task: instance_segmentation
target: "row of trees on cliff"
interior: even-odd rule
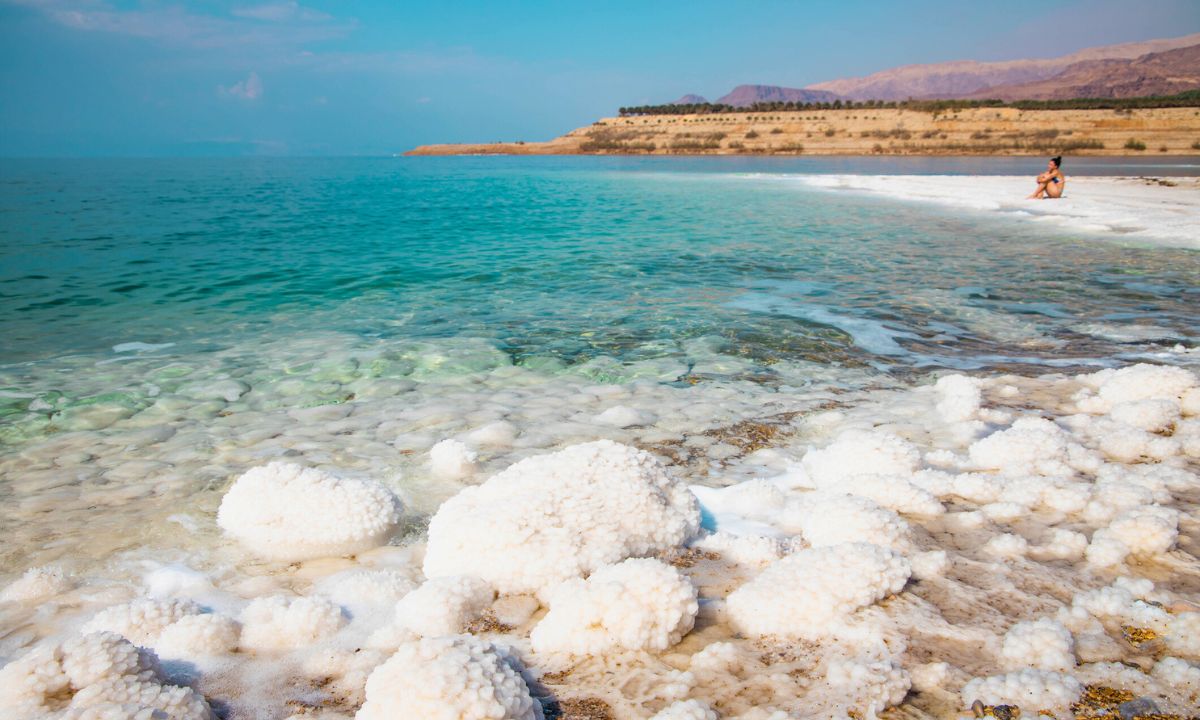
[[[965,99],[892,101],[870,100],[863,101],[837,100],[830,102],[761,102],[742,107],[714,103],[646,105],[618,108],[621,117],[658,115],[681,115],[856,109],[901,109],[936,113],[975,108],[1007,107],[1025,110],[1042,110],[1107,109],[1122,110],[1200,106],[1200,90],[1192,90],[1174,95],[1127,98],[1079,98],[1059,100],[1023,100],[1007,102],[999,99]]]

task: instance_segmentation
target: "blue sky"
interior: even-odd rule
[[[0,155],[102,155],[389,154],[425,142],[547,139],[628,105],[672,100],[689,91],[715,98],[741,82],[798,86],[838,77],[860,75],[896,65],[962,59],[994,60],[1061,55],[1088,46],[1200,32],[1200,0],[1068,0],[1049,3],[905,2],[671,2],[608,0],[602,3],[473,1],[411,2],[326,1],[0,0]]]

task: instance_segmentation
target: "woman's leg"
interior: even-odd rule
[[[1047,197],[1057,199],[1061,197],[1065,188],[1065,182],[1059,181],[1061,182],[1048,184],[1043,188]]]
[[[1038,186],[1034,193],[1030,195],[1027,199],[1041,199],[1043,194],[1047,192],[1047,182],[1039,182]]]

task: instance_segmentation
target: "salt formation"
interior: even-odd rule
[[[853,430],[844,433],[827,447],[807,452],[802,462],[804,468],[816,483],[817,487],[859,475],[907,475],[916,470],[920,462],[920,452],[915,446],[895,436],[880,432]]]
[[[10,584],[0,598],[15,623],[9,653],[53,625],[117,631],[166,659],[173,678],[186,676],[238,718],[287,702],[304,716],[380,718],[537,718],[541,712],[512,650],[457,633],[475,632],[528,653],[545,689],[559,698],[603,698],[614,717],[654,717],[658,720],[785,720],[790,717],[873,717],[901,702],[901,714],[967,715],[972,702],[1019,705],[1024,716],[1065,710],[1088,684],[1125,689],[1165,713],[1187,713],[1200,689],[1200,613],[1192,584],[1200,431],[1200,389],[1190,373],[1147,366],[1078,376],[975,378],[950,375],[927,387],[873,393],[869,402],[787,420],[809,447],[781,445],[747,455],[679,419],[722,412],[714,390],[702,407],[649,405],[641,393],[658,393],[661,383],[575,387],[570,407],[499,388],[466,417],[453,399],[416,409],[397,399],[375,443],[411,451],[413,465],[422,465],[438,437],[459,438],[456,452],[487,446],[497,462],[596,431],[705,461],[679,465],[691,473],[694,497],[647,453],[606,440],[528,458],[444,503],[431,522],[422,575],[420,546],[381,547],[400,512],[396,500],[379,486],[277,464],[250,471],[230,491],[220,513],[226,533],[268,558],[298,548],[310,562],[287,568],[199,561],[204,572],[162,561],[129,563],[128,587],[98,575],[79,591],[58,569],[35,568]],[[144,717],[167,705],[189,718],[195,691],[170,687],[138,658],[152,657],[113,635],[111,660],[69,661],[66,645],[35,648],[0,672],[1,716]],[[335,409],[321,420],[343,430],[361,413]],[[658,415],[653,428],[628,430],[627,422],[649,407]],[[231,450],[230,462],[255,462],[250,450]],[[181,516],[171,521],[192,529],[200,520]],[[127,602],[131,589],[151,597]]]
[[[676,569],[655,559],[628,559],[618,564],[600,569],[585,580],[577,579],[569,580],[549,591],[549,611],[533,630],[530,638],[534,650],[541,653],[600,654],[615,650],[664,650],[676,644],[692,628],[698,609],[696,589]]]
[[[887,708],[900,703],[911,688],[910,676],[894,660],[874,661],[851,660],[833,662],[828,666],[824,680],[828,692],[835,696],[828,703],[840,710],[851,710],[850,706],[863,708],[869,717],[873,718]]]
[[[699,510],[695,497],[648,453],[607,440],[571,446],[559,452],[523,459],[479,486],[466,488],[439,508],[431,521],[424,565],[426,576],[471,575],[487,581],[500,593],[540,593],[565,580],[583,576],[605,565],[679,545],[695,534],[699,526]]]
[[[241,628],[238,623],[231,618],[216,614],[185,615],[164,629],[152,646],[160,657],[171,658],[216,657],[233,651],[237,646]]]
[[[380,570],[353,570],[333,575],[323,579],[319,585],[319,592],[336,604],[351,608],[386,606],[393,607],[397,601],[414,590],[417,586],[412,573],[406,569],[389,568]]]
[[[707,704],[698,700],[686,700],[673,703],[653,716],[650,720],[719,720],[719,715]]]
[[[417,640],[404,644],[385,662],[372,672],[366,683],[366,701],[356,715],[356,720],[389,720],[393,718],[421,718],[425,720],[543,720],[541,705],[531,698],[518,661],[494,646],[470,636],[455,635]]]
[[[86,623],[82,628],[82,632],[87,633],[105,631],[114,632],[139,645],[150,645],[169,626],[187,616],[199,614],[202,608],[189,601],[140,599],[129,603],[110,607],[103,610]]]
[[[1074,639],[1070,631],[1060,623],[1047,618],[1035,621],[1019,623],[1013,626],[1004,637],[1002,655],[1009,667],[1016,669],[1027,667],[1045,670],[1068,671],[1076,665],[1073,650]]]
[[[965,422],[975,418],[980,410],[982,398],[981,383],[978,379],[956,374],[943,376],[933,385],[939,396],[936,408],[943,420],[950,423]]]
[[[216,720],[204,698],[189,688],[165,684],[153,653],[137,647],[114,633],[98,632],[75,637],[60,644],[38,647],[0,669],[0,708],[10,717],[44,717],[60,711],[65,718],[93,718],[162,717],[171,720]]]
[[[281,596],[256,598],[243,610],[240,618],[243,628],[240,640],[241,646],[247,649],[269,651],[303,647],[332,636],[347,622],[340,607],[321,598],[309,597],[288,598]]]
[[[987,705],[1013,705],[1031,709],[1064,710],[1079,697],[1083,687],[1079,681],[1069,675],[1045,670],[1027,669],[1007,674],[975,679],[967,683],[961,693],[962,704],[967,707],[978,700]]]
[[[29,568],[21,577],[0,591],[0,602],[31,603],[46,599],[65,592],[73,587],[73,583],[61,568],[50,566]]]
[[[480,615],[491,603],[495,594],[488,584],[477,578],[466,576],[449,576],[430,579],[400,600],[395,607],[395,625],[400,629],[406,630],[420,636],[452,635],[461,632],[466,624]]]
[[[290,561],[351,554],[382,545],[400,519],[401,502],[385,487],[376,482],[338,478],[319,470],[288,463],[273,462],[267,465],[253,468],[240,476],[222,499],[217,518],[218,525],[254,553],[273,560]]]
[[[476,470],[477,453],[469,449],[467,445],[461,441],[452,439],[446,439],[435,444],[430,450],[430,470],[434,475],[447,479],[461,479],[472,475]]]
[[[855,611],[902,589],[912,571],[907,560],[895,552],[869,543],[847,543],[833,546],[801,550],[774,563],[753,580],[734,591],[726,600],[732,622],[739,630],[754,635],[818,639],[829,633],[830,627]]]
[[[816,547],[837,545],[861,540],[899,550],[907,548],[909,541],[909,525],[894,512],[881,507],[871,500],[862,496],[818,491],[800,495],[790,500],[777,521],[782,527],[792,532],[798,532],[809,545]]]

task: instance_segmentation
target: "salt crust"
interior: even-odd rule
[[[0,669],[0,708],[10,717],[46,716],[60,710],[62,718],[127,717],[164,717],[173,720],[216,720],[204,697],[189,688],[165,684],[154,653],[137,647],[115,633],[97,632],[74,637],[60,644],[40,646]]]
[[[1123,564],[1172,552],[1183,516],[1172,504],[1200,486],[1185,457],[1200,456],[1200,420],[1194,419],[1195,377],[1173,368],[1139,367],[1043,382],[1056,400],[1037,403],[1055,419],[1025,416],[1006,428],[983,428],[981,421],[1002,425],[1012,419],[982,407],[983,396],[1017,398],[991,382],[951,376],[912,394],[936,409],[945,427],[856,429],[838,434],[780,477],[697,491],[718,527],[693,542],[750,573],[767,568],[708,609],[747,635],[818,640],[823,646],[804,671],[817,680],[775,706],[744,711],[741,718],[772,718],[788,702],[839,717],[851,708],[870,715],[902,698],[909,684],[959,691],[965,706],[975,699],[1048,709],[1087,682],[1111,681],[1179,705],[1200,674],[1200,613],[1166,611],[1160,604],[1178,600],[1145,580],[1119,576],[1110,586],[1075,593],[1070,605],[1039,619],[1017,623],[993,644],[998,675],[976,678],[960,688],[965,672],[941,663],[902,669],[905,632],[887,617],[908,607],[908,594],[885,607],[871,607],[881,597],[901,591],[910,573],[924,581],[956,583],[945,571],[963,555],[971,562],[1008,561],[999,571],[1020,574],[1049,569],[1025,560],[1085,561],[1094,574],[1128,572]],[[639,451],[607,442],[557,452],[496,486],[493,497],[481,497],[445,527],[494,523],[463,546],[474,552],[489,551],[496,535],[505,538],[485,565],[501,564],[501,577],[547,550],[571,559],[569,578],[522,581],[551,607],[534,631],[558,640],[534,651],[611,654],[616,668],[628,646],[613,640],[614,628],[634,628],[642,651],[673,645],[692,625],[674,627],[670,587],[696,601],[690,582],[657,560],[620,560],[676,546],[695,535],[699,515],[689,494]],[[456,632],[494,596],[488,579],[446,573],[420,585],[413,570],[360,568],[318,579],[307,598],[259,597],[242,610],[243,625],[182,600],[145,599],[108,608],[91,618],[88,629],[118,629],[155,648],[164,657],[192,660],[284,653],[312,677],[329,678],[329,690],[357,704],[367,678],[388,651],[455,639],[415,635]],[[656,708],[712,687],[752,683],[750,674],[767,671],[734,643],[714,643],[692,657],[689,670],[656,674]],[[163,690],[158,676],[106,684],[82,662],[71,665],[99,689],[42,694],[57,708],[74,696],[90,704],[69,717],[146,717],[185,688]],[[1148,673],[1114,662],[1123,652],[1115,642],[1126,625],[1154,630],[1168,654]],[[34,568],[5,591],[4,601],[51,597],[71,589],[64,572]],[[173,572],[146,580],[159,598],[198,596],[183,586],[214,590],[205,580]],[[929,529],[958,535],[953,552],[914,547],[913,529],[900,512]],[[10,677],[24,677],[47,651],[43,647],[0,670],[0,696],[10,697]],[[908,439],[925,433],[943,445],[923,457]],[[17,683],[27,689],[58,682],[53,661],[43,678]],[[362,642],[392,615],[388,642]],[[531,606],[519,613],[527,621],[537,604],[527,596],[508,596]],[[376,708],[383,708],[390,691],[378,685]],[[621,526],[612,515],[632,515],[636,521]],[[640,645],[640,639],[665,637],[665,644]],[[554,588],[575,588],[559,603]],[[658,533],[662,518],[679,532]],[[643,569],[613,580],[624,566]],[[599,528],[599,549],[590,546],[593,528]],[[274,541],[284,542],[290,529],[284,525]],[[596,560],[577,563],[576,549]],[[498,503],[500,522],[488,519]],[[600,609],[620,608],[615,619]],[[663,582],[667,572],[681,583]]]
[[[1003,641],[1002,656],[1010,669],[1031,668],[1067,672],[1075,666],[1075,656],[1073,650],[1074,640],[1070,631],[1060,623],[1048,618],[1043,618],[1035,621],[1016,623],[1006,634]]]
[[[1016,705],[1023,708],[1057,710],[1064,710],[1079,697],[1083,688],[1080,682],[1071,676],[1062,673],[1035,669],[1026,669],[1006,674],[974,679],[967,683],[961,693],[962,705],[967,708],[978,699],[987,705]]]
[[[462,632],[466,624],[478,617],[492,603],[495,593],[487,583],[477,578],[468,576],[447,576],[428,580],[415,590],[403,597],[395,606],[395,626],[419,636],[453,635]]]
[[[708,704],[698,700],[687,700],[675,702],[654,715],[650,720],[719,720],[719,716]]]
[[[69,590],[75,585],[62,568],[51,566],[30,568],[18,579],[0,591],[0,602],[31,603],[56,596]]]
[[[225,495],[218,510],[217,523],[222,529],[257,555],[279,561],[291,561],[351,554],[383,545],[399,520],[402,507],[400,502],[384,485],[371,481],[338,478],[319,470],[288,463],[273,462],[248,471],[238,478]]]
[[[867,717],[874,718],[876,714],[902,701],[911,687],[911,677],[894,660],[872,661],[855,660],[835,661],[828,666],[824,680],[828,690],[838,698],[852,699],[852,707],[841,707],[842,703],[835,699],[830,705],[840,710],[862,709]]]
[[[867,543],[846,543],[838,545],[801,550],[774,563],[755,578],[728,595],[727,606],[731,621],[741,631],[752,635],[797,638],[819,638],[828,634],[832,625],[858,610],[902,589],[911,574],[910,564],[904,557],[891,550]]]
[[[699,506],[694,496],[647,452],[609,441],[597,441],[522,460],[478,486],[467,488],[443,504],[431,520],[424,568],[426,576],[470,575],[484,579],[502,594],[543,593],[564,580],[582,576],[628,557],[646,555],[680,545],[698,532],[700,521]]]
[[[1176,188],[1148,187],[1137,179],[1125,177],[1073,177],[1065,198],[1050,202],[1027,200],[1029,178],[1012,176],[821,175],[783,176],[780,180],[828,190],[876,193],[901,200],[933,203],[992,213],[1007,220],[1019,218],[1028,222],[1058,225],[1073,230],[1100,233],[1127,242],[1140,240],[1151,243],[1194,248],[1198,246],[1195,221],[1200,205],[1194,185]]]
[[[169,626],[185,616],[196,615],[201,612],[201,608],[193,602],[182,600],[173,600],[165,601],[145,599],[139,599],[128,603],[114,606],[104,609],[82,626],[81,631],[85,633],[105,631],[113,632],[139,645],[150,645]]]
[[[283,650],[306,646],[331,637],[347,622],[340,607],[322,598],[316,597],[302,597],[290,598],[279,595],[254,599],[242,612],[240,618],[243,627],[240,643],[243,648],[261,651]]]
[[[357,720],[390,720],[394,718],[421,718],[425,720],[543,720],[541,705],[531,698],[518,662],[504,651],[489,643],[464,634],[416,640],[401,645],[391,657],[372,672],[366,683],[366,701],[356,715]]]
[[[447,479],[461,479],[476,473],[478,455],[463,442],[455,439],[447,439],[439,442],[432,447],[429,452],[430,460],[430,470],[435,476]]]
[[[533,649],[540,653],[563,653],[581,655],[600,654],[616,650],[664,650],[676,644],[693,626],[698,609],[696,588],[678,570],[656,559],[628,559],[618,564],[602,568],[585,580],[577,579],[566,581],[549,592],[549,611],[533,630],[530,638]]]
[[[160,657],[186,659],[200,657],[216,657],[232,651],[237,647],[241,630],[240,625],[231,618],[216,614],[186,615],[165,628],[153,644],[154,649]]]

